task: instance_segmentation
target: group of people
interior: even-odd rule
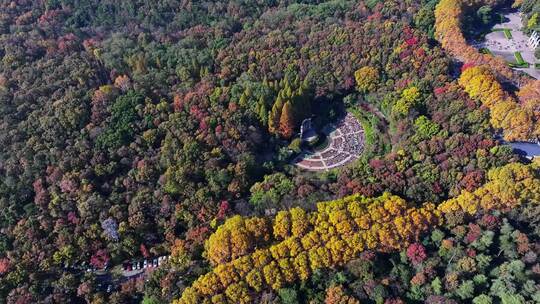
[[[360,123],[356,120],[352,114],[348,113],[336,126],[336,130],[329,135],[331,143],[328,148],[328,149],[320,153],[321,156],[324,160],[327,166],[331,168],[346,164],[356,158],[363,150],[363,131]]]
[[[320,151],[314,151],[304,155],[297,159],[296,164],[301,167],[312,170],[322,170],[335,168],[346,164],[357,158],[361,153],[363,149],[363,130],[360,124],[352,114],[347,113],[335,126],[326,131],[328,136],[329,144],[326,148]]]
[[[331,158],[325,160],[326,165],[329,167],[334,167],[335,165],[339,166],[349,162],[352,158],[353,157],[349,154],[342,152],[338,154],[336,154]]]
[[[527,43],[523,41],[517,42],[517,43],[512,41],[510,44],[502,44],[502,43],[498,41],[494,41],[490,40],[491,41],[487,41],[483,44],[487,47],[491,47],[501,51],[505,50],[506,51],[523,49],[527,47]]]

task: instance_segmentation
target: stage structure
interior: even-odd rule
[[[534,49],[535,49],[539,46],[540,42],[540,37],[539,35],[535,30],[532,35],[530,37],[528,41],[530,46]]]
[[[316,132],[313,127],[312,123],[311,118],[307,118],[309,119],[304,119],[301,125],[300,132],[300,137],[303,142],[311,143],[316,141],[318,138],[318,136]]]

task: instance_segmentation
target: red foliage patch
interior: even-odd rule
[[[410,245],[407,249],[407,256],[411,262],[415,265],[419,264],[425,260],[427,256],[426,251],[424,246],[418,243],[415,243]]]

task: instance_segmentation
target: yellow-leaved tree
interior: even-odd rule
[[[257,246],[269,241],[271,237],[271,225],[266,219],[254,217],[250,218],[245,218],[238,215],[226,220],[224,224],[219,227],[208,239],[205,244],[206,254],[207,259],[214,265],[225,263],[249,253]]]
[[[504,212],[527,202],[538,203],[540,199],[540,184],[539,167],[536,163],[529,165],[516,163],[492,170],[488,174],[488,183],[472,192],[464,191],[457,197],[447,200],[437,207],[429,202],[420,207],[408,203],[401,198],[386,193],[379,197],[371,198],[355,195],[338,200],[319,203],[316,211],[303,213],[298,210],[293,213],[285,211],[279,213],[274,221],[274,243],[264,248],[257,249],[229,262],[220,263],[210,272],[198,278],[191,287],[185,289],[180,299],[173,301],[177,304],[206,303],[253,303],[255,294],[265,290],[276,290],[299,280],[306,281],[315,270],[343,266],[367,249],[383,252],[398,251],[419,240],[420,236],[457,214],[464,216],[474,216],[481,212],[496,210]],[[306,219],[307,225],[293,225],[294,219]],[[276,224],[279,228],[276,234]]]

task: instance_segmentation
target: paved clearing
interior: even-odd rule
[[[495,24],[494,29],[510,29],[512,34],[512,39],[507,39],[502,31],[489,33],[486,37],[484,42],[475,45],[480,48],[488,48],[494,55],[503,57],[507,61],[512,62],[516,62],[514,54],[516,52],[521,52],[523,59],[530,64],[530,68],[515,68],[528,74],[537,79],[540,79],[540,71],[534,67],[534,64],[540,62],[540,60],[537,60],[534,55],[534,50],[529,46],[528,41],[529,37],[524,34],[521,30],[522,26],[520,14],[516,12],[504,14],[504,17],[508,19],[506,23]]]
[[[510,142],[512,143],[507,143],[516,151],[517,149],[518,154],[520,154],[529,158],[533,158],[538,157],[540,156],[540,146],[538,143],[518,142]]]
[[[345,165],[357,159],[364,148],[364,132],[360,124],[352,114],[349,113],[336,124],[332,124],[325,127],[323,131],[327,136],[329,142],[328,146],[321,150],[316,151],[308,150],[302,152],[293,162],[299,167],[308,170],[317,171],[328,170]]]

